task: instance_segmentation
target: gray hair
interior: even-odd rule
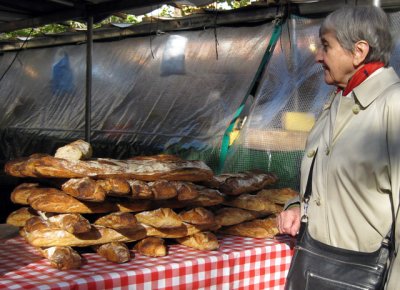
[[[354,48],[354,44],[361,40],[365,41],[370,45],[370,50],[365,60],[365,63],[377,61],[382,61],[387,67],[392,49],[392,37],[390,31],[390,22],[387,15],[381,8],[374,6],[357,6],[353,7],[347,6],[333,12],[326,17],[321,26],[319,32],[320,36],[328,32],[334,33],[340,45],[345,49],[352,52]]]

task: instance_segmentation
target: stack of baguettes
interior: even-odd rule
[[[275,174],[256,172],[247,172],[214,176],[212,170],[202,161],[188,161],[172,155],[140,156],[125,160],[91,158],[92,150],[90,145],[80,139],[57,150],[54,156],[38,154],[8,162],[5,166],[6,173],[16,177],[33,179],[38,182],[23,183],[16,187],[11,194],[11,201],[24,206],[8,216],[6,223],[20,227],[20,234],[58,269],[72,269],[81,267],[82,259],[74,247],[89,247],[110,261],[123,264],[132,258],[132,251],[149,256],[162,256],[168,254],[165,239],[172,239],[186,246],[201,250],[216,250],[220,246],[214,232],[261,238],[272,238],[277,232],[273,215],[281,210],[280,204],[297,193],[289,189],[263,189],[277,181]]]

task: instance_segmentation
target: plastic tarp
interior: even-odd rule
[[[213,168],[217,166],[222,136],[249,88],[270,39],[273,28],[273,22],[260,25],[246,25],[239,27],[221,27],[190,31],[184,31],[124,39],[116,41],[94,43],[93,56],[92,121],[92,142],[95,157],[127,158],[138,154],[172,153],[188,159],[202,159]],[[334,88],[324,83],[321,64],[315,63],[315,47],[319,44],[318,31],[321,20],[292,17],[285,22],[281,37],[261,79],[257,80],[258,89],[249,98],[243,113],[240,133],[230,149],[222,172],[236,172],[257,168],[275,172],[280,179],[279,186],[298,187],[299,168],[308,131],[303,128],[292,128],[288,121],[317,118],[329,94]],[[53,154],[57,147],[75,139],[84,138],[85,102],[85,44],[58,47],[23,50],[18,53],[4,53],[0,58],[0,72],[8,71],[1,80],[0,103],[2,113],[0,117],[1,141],[1,159],[6,160],[39,152]],[[391,63],[398,72],[400,61],[399,26],[400,13],[391,13],[396,44]]]
[[[92,143],[95,157],[127,158],[133,155],[195,150],[199,152],[207,150],[217,157],[219,143],[226,127],[245,94],[268,44],[273,25],[267,23],[260,26],[222,27],[193,31],[185,31],[124,39],[119,41],[95,42],[93,46],[93,78],[91,116]],[[0,119],[2,135],[1,150],[2,159],[6,160],[39,152],[53,154],[56,147],[79,138],[84,138],[85,114],[85,103],[86,45],[71,45],[67,46],[22,50],[18,54],[14,52],[4,53],[0,58],[0,72],[4,72],[11,65],[1,82],[0,103],[2,113]]]

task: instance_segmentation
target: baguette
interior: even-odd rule
[[[138,159],[133,159],[121,160],[102,158],[84,161],[80,160],[71,160],[63,159],[41,154],[34,154],[27,158],[22,158],[7,162],[4,167],[6,173],[16,177],[73,178],[91,177],[98,179],[112,177],[116,177],[128,179],[137,179],[147,181],[153,181],[162,179],[169,180],[196,181],[202,181],[210,179],[213,175],[212,171],[204,162],[197,160],[188,161],[180,159],[176,160]]]
[[[269,185],[276,183],[278,179],[276,175],[271,173],[265,173],[258,171],[247,171],[242,173],[232,174],[226,174],[222,176],[227,178],[225,180],[219,187],[219,190],[224,193],[230,195],[241,195],[239,194],[254,192],[262,189]]]
[[[131,194],[132,198],[143,199],[153,199],[153,192],[148,183],[140,180],[128,180],[131,190]]]
[[[264,197],[273,202],[280,205],[285,205],[286,202],[300,195],[299,194],[298,192],[290,188],[283,188],[281,189],[265,189],[258,192],[257,195],[258,196]]]
[[[36,183],[23,183],[14,188],[14,189],[11,193],[10,197],[12,202],[16,204],[27,205],[29,205],[28,199],[30,195],[34,192],[33,189],[38,188],[40,184]]]
[[[106,213],[111,212],[118,211],[118,206],[114,203],[108,202],[106,201],[101,203],[97,202],[88,202],[80,201],[73,197],[59,190],[54,189],[37,189],[38,191],[42,190],[42,194],[31,195],[28,199],[30,206],[36,210],[45,212],[56,213],[80,213],[84,214],[89,213]]]
[[[127,180],[126,180],[122,178],[106,178],[108,179],[96,180],[97,184],[103,188],[107,195],[114,196],[122,196],[129,195],[131,191],[130,185]]]
[[[131,256],[130,252],[128,248],[124,243],[120,242],[111,242],[105,244],[93,246],[94,250],[101,256],[108,260],[109,261],[116,263],[124,263],[130,261],[131,257]]]
[[[37,212],[33,209],[29,207],[23,207],[16,210],[14,211],[9,214],[6,220],[6,224],[13,225],[11,226],[21,227],[25,226],[27,220],[31,218],[31,217],[38,216]]]
[[[180,212],[179,215],[182,221],[192,224],[197,225],[205,225],[214,224],[215,222],[214,214],[209,210],[206,209],[202,207],[198,207],[189,210]]]
[[[97,219],[94,223],[96,225],[111,228],[116,230],[133,228],[137,226],[137,221],[136,217],[132,214],[128,212],[115,212],[117,213],[112,213],[101,217]]]
[[[80,214],[72,213],[68,213],[66,214],[59,214],[49,217],[47,220],[48,223],[53,226],[64,230],[68,232],[73,234],[77,234],[87,232],[91,230],[91,225],[89,221],[81,215]]]
[[[67,246],[75,247],[83,247],[108,243],[113,242],[130,242],[142,239],[147,236],[144,227],[138,226],[132,229],[116,231],[116,230],[95,225],[93,225],[90,231],[80,234],[72,234],[64,230],[56,228],[46,227],[29,232],[24,227],[22,234],[29,244],[35,247]]]
[[[176,239],[179,243],[188,247],[194,248],[200,250],[215,250],[219,248],[219,243],[217,238],[213,233],[209,232],[200,232],[192,235]]]
[[[272,214],[280,212],[281,208],[274,203],[268,199],[264,197],[250,194],[241,194],[240,196],[224,201],[223,204],[228,206],[235,207],[267,214]]]
[[[219,230],[219,232],[227,234],[247,237],[258,238],[273,238],[279,231],[276,226],[276,221],[275,217],[271,217],[264,219],[257,219],[239,224],[233,225]]]
[[[105,200],[106,192],[103,187],[94,180],[88,177],[82,178],[73,178],[68,180],[67,182],[63,183],[61,187],[64,192],[80,200],[86,201],[97,202],[101,202]]]
[[[170,182],[167,180],[158,180],[153,182],[149,182],[148,184],[151,189],[153,193],[153,199],[157,200],[161,200],[173,198],[178,195],[177,194],[177,190],[174,184]]]
[[[140,254],[151,257],[157,257],[166,256],[167,254],[167,247],[166,247],[164,239],[156,237],[148,237],[139,241],[135,244],[134,249],[135,250]]]
[[[88,159],[92,157],[92,153],[93,153],[91,145],[83,140],[80,140],[80,139],[61,147],[56,150],[55,157],[70,160],[77,160]]]
[[[247,221],[255,219],[262,216],[258,213],[254,211],[250,211],[245,209],[229,207],[219,208],[215,213],[215,220],[218,225],[223,226],[229,226],[241,223]]]
[[[172,209],[168,208],[160,208],[155,210],[149,211],[144,211],[136,214],[136,219],[141,223],[157,228],[164,228],[162,229],[178,228],[182,225],[182,221],[178,214],[175,213]]]
[[[225,198],[224,194],[223,194],[217,190],[208,188],[205,187],[200,185],[196,185],[195,187],[199,194],[196,198],[192,199],[193,200],[186,201],[187,205],[193,207],[203,207],[214,206],[222,203],[226,199]]]
[[[45,249],[38,248],[39,253],[44,257],[48,259],[52,267],[60,270],[64,270],[79,269],[82,263],[82,258],[75,250],[68,246],[54,246],[56,247],[43,248]]]
[[[199,196],[199,192],[197,191],[195,186],[193,183],[189,182],[182,182],[174,181],[173,183],[177,191],[177,199],[180,201],[185,201],[192,200]]]

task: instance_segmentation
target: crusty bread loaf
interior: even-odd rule
[[[209,210],[206,209],[202,207],[197,207],[192,209],[180,212],[179,215],[182,221],[186,222],[187,223],[198,225],[203,225],[214,224],[215,222],[214,214]]]
[[[199,196],[199,193],[196,188],[194,184],[190,182],[186,182],[172,181],[177,191],[177,199],[180,201],[185,201],[192,200]]]
[[[40,216],[36,216],[29,218],[26,222],[22,232],[28,233],[33,232],[37,230],[44,230],[57,228],[56,226],[52,225],[46,220],[44,219]]]
[[[115,212],[101,217],[97,219],[93,224],[97,225],[114,229],[118,230],[121,229],[132,228],[137,226],[137,220],[135,216],[131,213],[129,212]]]
[[[131,194],[132,198],[141,199],[153,199],[153,192],[149,185],[148,186],[148,182],[143,181],[139,180],[128,180],[131,190]]]
[[[27,241],[33,246],[38,247],[65,246],[73,246],[82,247],[101,244],[104,244],[112,242],[130,242],[142,239],[147,236],[144,228],[140,226],[130,229],[116,231],[116,230],[95,225],[93,225],[90,231],[80,234],[72,234],[62,229],[46,228],[39,229],[29,232],[25,230],[22,234]]]
[[[157,180],[153,182],[149,182],[148,184],[151,189],[153,193],[153,198],[156,200],[161,200],[173,198],[178,195],[177,194],[177,190],[174,184],[167,180]]]
[[[219,248],[219,243],[217,238],[214,233],[208,232],[200,232],[192,235],[176,239],[179,243],[189,247],[194,248],[200,250],[215,250]]]
[[[101,179],[96,181],[105,191],[107,195],[114,196],[122,196],[129,195],[131,191],[128,181],[122,178],[108,178],[106,179]]]
[[[298,196],[299,194],[298,192],[290,188],[283,188],[279,189],[264,189],[258,192],[257,195],[258,196],[264,197],[268,199],[277,204],[284,205],[288,201]]]
[[[148,210],[154,208],[151,201],[149,200],[140,200],[120,199],[116,201],[115,202],[115,206],[117,207],[118,211],[125,212],[139,212]]]
[[[247,171],[242,173],[230,174],[225,174],[221,177],[226,177],[225,181],[220,184],[219,189],[222,192],[229,195],[239,195],[244,193],[248,193],[260,190],[264,188],[268,185],[276,183],[278,179],[277,176],[271,173],[266,173],[258,171]]]
[[[32,208],[36,210],[41,211],[55,213],[106,213],[111,212],[118,211],[118,207],[115,203],[107,202],[106,201],[101,203],[95,202],[88,202],[80,201],[73,197],[61,191],[51,188],[53,189],[41,189],[43,194],[36,194],[33,196],[31,195],[28,200]],[[35,189],[38,191],[40,189]]]
[[[168,208],[160,208],[155,210],[150,211],[146,211],[140,212],[135,215],[137,220],[141,223],[157,228],[178,228],[182,225],[182,221],[178,214],[175,213],[172,209]]]
[[[69,233],[76,234],[87,232],[91,230],[91,225],[89,221],[81,215],[76,213],[68,213],[66,214],[59,214],[52,216],[47,219],[48,222],[55,227],[68,231]]]
[[[227,234],[234,235],[249,237],[258,238],[273,238],[279,232],[276,226],[276,221],[275,217],[271,217],[263,219],[257,219],[239,224],[234,225],[224,228],[220,228],[219,232]]]
[[[148,237],[139,241],[135,244],[134,249],[135,250],[140,254],[151,257],[155,257],[166,256],[167,254],[167,247],[166,247],[164,239],[156,237]]]
[[[80,139],[61,147],[56,150],[55,157],[58,158],[66,159],[71,160],[77,160],[88,159],[92,157],[92,153],[93,153],[91,145],[83,140],[80,140]]]
[[[27,205],[29,204],[28,199],[29,196],[33,193],[32,189],[40,187],[38,183],[23,183],[14,188],[14,189],[11,193],[10,197],[12,202],[18,204]]]
[[[259,217],[260,217],[260,213],[239,208],[229,207],[225,207],[218,209],[215,213],[215,220],[218,225],[223,226],[229,226],[241,223],[247,221],[255,219]]]
[[[38,154],[34,154],[29,157],[10,161],[5,164],[5,172],[10,175],[17,177],[44,177],[49,178],[53,177],[62,178],[72,178],[91,177],[99,179],[113,177],[118,177],[128,179],[137,179],[147,181],[153,181],[162,179],[169,180],[196,181],[201,181],[210,179],[213,175],[212,171],[204,162],[197,160],[158,160],[154,158],[144,159],[135,159],[121,160],[101,158],[86,161],[78,160],[69,160],[57,158],[48,155]]]
[[[56,247],[42,248],[44,249],[38,248],[38,250],[42,256],[48,259],[52,267],[60,270],[64,270],[79,269],[82,263],[82,259],[80,255],[75,250],[70,247],[66,246],[54,246]]]
[[[186,201],[188,206],[195,207],[201,207],[214,206],[220,204],[224,201],[225,197],[222,193],[217,190],[204,187],[205,186],[196,185],[195,187],[199,194],[197,197],[191,200]]]
[[[144,224],[142,224],[146,231],[146,235],[149,237],[170,238],[176,238],[183,237],[189,235],[189,233],[194,233],[196,229],[193,227],[191,227],[189,232],[189,227],[187,225],[183,224],[179,227],[171,228],[157,228]],[[197,232],[199,231],[198,229]]]
[[[6,221],[7,224],[12,225],[17,227],[21,227],[25,226],[27,220],[31,218],[31,217],[38,216],[37,212],[33,209],[29,207],[23,207],[10,213],[7,218]]]
[[[223,203],[225,205],[249,210],[254,211],[271,214],[280,212],[280,207],[268,199],[264,197],[250,194],[241,194],[241,195],[230,199],[226,199]]]
[[[103,187],[94,180],[88,177],[82,178],[73,178],[69,180],[62,184],[62,190],[66,193],[80,200],[86,201],[97,202],[101,202],[105,200],[106,192]]]
[[[120,242],[112,242],[104,244],[92,246],[98,254],[103,257],[109,261],[116,263],[124,263],[130,261],[131,258],[131,254],[128,248],[124,243]]]

